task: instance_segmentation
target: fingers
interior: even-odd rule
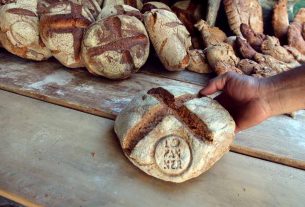
[[[223,89],[225,86],[228,79],[229,73],[225,73],[225,74],[219,76],[211,80],[210,81],[206,87],[200,90],[199,94],[203,96],[211,95],[212,94],[218,91]]]

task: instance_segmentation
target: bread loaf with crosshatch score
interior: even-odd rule
[[[39,21],[37,13],[35,8],[31,4],[12,3],[0,6],[0,41],[3,47],[11,53],[23,58],[28,59],[39,61],[47,59],[51,56],[51,52],[43,43],[39,37]]]
[[[179,183],[198,176],[214,165],[229,149],[234,137],[235,123],[229,113],[217,102],[207,97],[198,98],[195,91],[189,88],[173,86],[154,88],[141,93],[134,98],[130,103],[116,118],[114,129],[119,139],[124,153],[133,164],[151,176],[167,181]]]
[[[85,30],[89,25],[95,21],[95,20],[91,13],[87,8],[82,5],[67,1],[51,4],[40,12],[40,34],[41,38],[44,43],[51,51],[54,57],[65,66],[70,68],[74,68],[83,67],[84,65],[80,57],[81,42],[83,38],[83,34]],[[40,10],[43,7],[39,7]]]
[[[93,74],[105,77],[111,79],[122,79],[127,78],[140,69],[147,60],[149,53],[149,44],[150,46],[148,35],[142,22],[134,16],[122,15],[118,15],[101,19],[90,26],[85,34],[82,44],[82,58],[88,70]]]

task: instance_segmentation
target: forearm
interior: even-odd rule
[[[305,65],[297,68],[283,73],[266,79],[265,82],[268,88],[265,93],[266,99],[270,107],[270,116],[275,115],[287,113],[302,109],[305,109]]]

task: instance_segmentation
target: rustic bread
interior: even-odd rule
[[[194,35],[196,31],[194,25],[195,24],[200,20],[204,18],[202,5],[203,6],[202,2],[197,2],[189,0],[182,0],[184,1],[179,1],[174,4],[171,8],[172,10],[186,27],[188,31],[189,31],[191,35]]]
[[[89,10],[83,6],[75,3],[65,1],[67,2],[60,2],[52,4],[45,9],[41,14],[40,19],[40,34],[42,39],[45,44],[51,51],[54,57],[67,67],[71,68],[84,67],[83,63],[81,60],[80,55],[81,43],[83,36],[84,31],[94,20]]]
[[[141,12],[144,13],[152,10],[153,9],[164,9],[170,11],[171,11],[170,7],[165,4],[161,2],[153,1],[149,1],[151,2],[148,2],[144,4],[143,5]]]
[[[231,29],[235,34],[240,36],[241,34],[240,29],[240,25],[243,23],[247,24],[256,32],[263,33],[263,19],[262,8],[259,3],[258,0],[225,0],[223,1],[229,24]]]
[[[36,8],[38,0],[0,0],[0,5],[3,5],[13,3],[24,4],[32,6],[35,8]]]
[[[214,165],[229,149],[234,137],[235,124],[229,113],[219,104],[215,101],[207,97],[201,98],[196,98],[195,91],[189,88],[173,86],[154,88],[147,92],[143,92],[133,99],[130,103],[116,118],[114,128],[119,139],[124,153],[132,163],[151,176],[167,181],[179,183],[198,176]]]
[[[81,5],[85,8],[89,10],[93,17],[96,18],[99,14],[101,12],[101,8],[99,3],[95,0],[39,0],[38,5],[38,9],[39,13],[45,13],[52,4],[56,4],[62,2],[67,2],[65,3],[71,2],[76,4]]]
[[[14,54],[20,57],[28,59],[40,61],[48,58],[51,56],[51,52],[44,45],[39,37],[39,31],[38,26],[39,22],[35,7],[33,7],[30,5],[12,3],[1,6],[0,11],[0,41],[5,49]]]
[[[275,2],[273,12],[272,24],[275,36],[281,40],[281,42],[286,42],[287,38],[287,34],[289,23],[288,10],[287,6],[288,0],[279,0]]]
[[[212,72],[212,71],[209,65],[206,57],[203,51],[204,50],[196,49],[192,49],[194,50],[190,50],[188,53],[190,57],[190,62],[188,67],[187,68],[188,70],[199,73],[208,73]]]
[[[140,10],[142,9],[143,5],[143,4],[141,0],[104,0],[103,4],[103,8],[110,5],[121,5],[125,4],[131,6]]]
[[[149,54],[149,40],[148,35],[142,22],[135,17],[124,15],[118,15],[116,16],[112,16],[99,20],[90,26],[85,34],[82,44],[82,57],[87,68],[91,73],[113,79],[121,79],[126,78],[137,71],[143,66],[147,59]]]
[[[111,16],[118,15],[124,15],[133,16],[137,18],[142,21],[143,19],[143,14],[137,9],[128,5],[111,5],[104,7],[97,18],[97,20]]]
[[[161,61],[167,70],[174,71],[179,71],[185,69],[189,64],[189,56],[187,52],[191,45],[191,40],[190,35],[186,28],[173,12],[168,11],[163,9],[153,9],[153,10],[144,14],[144,22],[152,43]]]

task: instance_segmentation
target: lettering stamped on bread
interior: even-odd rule
[[[132,163],[148,174],[157,178],[167,181],[180,183],[198,176],[207,170],[227,152],[233,140],[234,136],[235,123],[229,113],[219,104],[215,101],[207,97],[198,98],[192,89],[181,87],[166,86],[166,87],[153,88],[146,92],[141,93],[133,99],[129,105],[118,115],[115,121],[115,131],[119,139],[124,153]]]

